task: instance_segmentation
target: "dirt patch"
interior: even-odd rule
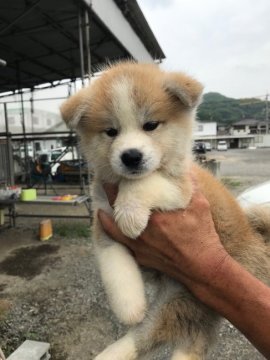
[[[39,246],[23,247],[15,250],[5,259],[0,263],[0,272],[7,275],[18,276],[29,280],[36,276],[40,274],[45,266],[53,263],[57,261],[57,259],[55,256],[54,258],[47,256],[55,253],[59,250],[59,246],[48,244],[44,244]],[[2,287],[5,285],[1,285]],[[1,286],[0,289],[1,292]]]

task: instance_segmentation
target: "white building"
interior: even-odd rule
[[[56,124],[61,120],[60,116],[58,114],[47,111],[41,110],[36,110],[32,115],[30,108],[25,108],[24,110],[25,132],[45,132],[49,128],[50,128]],[[9,132],[14,133],[23,133],[22,122],[22,114],[20,108],[8,108],[8,122]],[[5,123],[4,112],[0,110],[0,132],[4,132],[6,131],[5,127]]]
[[[194,135],[195,139],[200,139],[203,137],[212,137],[217,135],[217,123],[215,122],[206,122],[204,123],[200,122],[196,122],[194,130]]]
[[[24,111],[25,133],[42,133],[48,131],[52,128],[57,124],[62,121],[60,115],[52,112],[41,110],[36,110],[32,115],[30,108],[25,108]],[[23,134],[22,119],[21,108],[8,108],[8,128],[9,132],[13,134]],[[62,142],[55,139],[45,139],[34,141],[34,147],[33,150],[37,151],[53,149],[62,146]],[[0,114],[0,133],[6,131],[4,114],[3,110]],[[20,142],[14,142],[14,149],[20,148]],[[28,146],[33,146],[32,144]]]

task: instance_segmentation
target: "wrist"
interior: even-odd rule
[[[231,318],[238,317],[239,308],[241,310],[242,317],[249,317],[251,305],[254,303],[254,299],[260,302],[266,288],[265,284],[264,284],[256,278],[231,257],[227,252],[226,255],[220,263],[220,264],[212,274],[212,279],[208,278],[207,281],[194,285],[193,292],[201,301],[218,312],[226,318]]]
[[[227,300],[226,295],[230,290],[231,284],[235,275],[234,275],[236,270],[235,267],[240,266],[226,251],[222,246],[219,251],[215,251],[215,254],[210,254],[211,258],[209,261],[209,266],[204,269],[204,275],[199,282],[193,281],[190,287],[190,289],[194,294],[197,297],[203,302],[210,307],[220,312],[220,308],[224,309],[223,308]]]

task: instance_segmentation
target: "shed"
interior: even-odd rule
[[[100,64],[125,58],[132,58],[138,61],[151,62],[155,60],[162,60],[165,56],[138,5],[136,0],[13,0],[8,2],[2,1],[0,7],[0,93],[14,92],[19,89],[33,89],[37,86],[54,86],[68,79],[74,80],[79,77],[83,78],[89,73],[95,71]]]

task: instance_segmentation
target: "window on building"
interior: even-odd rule
[[[245,129],[245,126],[243,125],[237,125],[236,127],[235,125],[235,130],[242,131],[246,130]]]
[[[41,146],[40,142],[36,142],[34,143],[35,149],[35,151],[40,151],[41,150]]]
[[[51,119],[47,119],[47,126],[51,126],[52,124],[52,120]]]
[[[257,126],[250,126],[250,134],[256,134],[258,133],[257,129],[258,131]]]
[[[197,130],[197,131],[202,132],[203,130],[203,125],[199,124],[198,123]]]
[[[266,125],[261,125],[259,129],[259,133],[262,134],[266,134],[267,132],[267,130]]]

